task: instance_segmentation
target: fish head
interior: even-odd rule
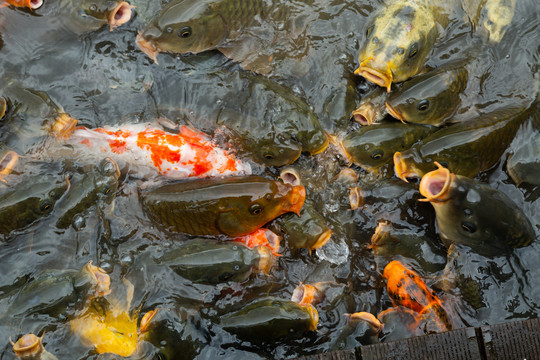
[[[393,157],[395,175],[406,182],[408,182],[407,178],[420,178],[426,173],[425,168],[431,165],[434,167],[436,165],[428,164],[424,163],[422,156],[419,153],[416,148],[413,147],[408,150],[401,152],[394,152]]]
[[[26,359],[41,358],[41,353],[43,352],[44,348],[42,344],[42,338],[30,333],[31,334],[25,334],[14,343],[12,341],[13,352],[21,359]]]
[[[454,114],[460,102],[460,97],[449,84],[448,73],[443,73],[434,75],[427,74],[417,76],[406,82],[397,90],[389,94],[385,103],[388,113],[395,118],[403,122],[408,122],[421,124],[440,125]]]
[[[382,87],[377,87],[363,96],[359,105],[358,108],[351,113],[351,118],[362,125],[371,125],[380,122],[384,116],[384,104],[387,94],[387,92]]]
[[[394,306],[403,306],[414,311],[419,312],[426,306],[434,300],[434,296],[431,291],[417,273],[409,269],[397,260],[395,260],[386,265],[382,276],[387,279],[387,292]]]
[[[221,209],[217,221],[217,226],[222,233],[231,236],[240,236],[247,235],[273,219],[287,212],[292,212],[299,213],[303,205],[305,198],[305,189],[302,185],[292,186],[276,181],[270,181],[261,178],[257,178],[250,181],[244,181],[237,183],[230,187],[231,191],[231,195],[228,199],[227,206]],[[241,190],[242,194],[238,194]]]
[[[116,162],[111,158],[107,157],[101,161],[97,168],[97,173],[95,179],[95,185],[98,196],[101,200],[108,204],[110,204],[114,200],[118,186],[118,180],[120,175],[120,171],[118,166]]]
[[[131,19],[133,6],[124,1],[96,0],[84,0],[79,3],[78,15],[82,19],[90,19],[99,20],[108,23],[110,26],[110,30],[127,22]]]
[[[285,232],[284,236],[290,246],[296,248],[306,248],[313,250],[321,247],[324,245],[331,239],[332,231],[322,216],[310,206],[306,206],[300,212],[300,216],[293,215],[289,215],[284,218],[282,225]]]
[[[150,23],[137,39],[137,43],[142,50],[155,60],[155,55],[160,52],[165,52],[181,54],[190,53],[199,53],[208,50],[215,49],[220,44],[227,34],[227,27],[223,19],[220,15],[213,12],[210,4],[196,0],[189,0],[180,2],[173,2],[163,8],[159,15],[155,18]]]
[[[290,164],[297,160],[302,152],[302,144],[299,142],[289,134],[284,132],[279,132],[275,133],[267,134],[264,138],[251,140],[245,139],[242,146],[246,150],[251,153],[256,162],[269,166],[281,166]]]
[[[430,11],[421,4],[396,2],[373,15],[372,21],[366,24],[364,41],[361,46],[358,58],[360,65],[355,74],[363,76],[369,81],[386,88],[389,93],[392,82],[401,82],[415,75],[421,71],[431,51],[437,35],[437,25]]]

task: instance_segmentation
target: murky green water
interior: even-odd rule
[[[414,184],[408,187],[393,179],[401,187],[393,193],[373,191],[373,198],[357,211],[349,210],[348,185],[333,180],[343,165],[332,147],[317,156],[303,155],[294,165],[305,180],[308,198],[334,231],[331,244],[310,254],[307,250],[292,250],[287,246],[268,277],[260,273],[240,284],[203,285],[190,283],[163,267],[151,273],[140,266],[147,258],[159,254],[162,248],[174,247],[179,238],[158,230],[143,213],[138,198],[141,181],[135,173],[121,174],[112,214],[93,204],[74,225],[62,230],[56,226],[59,211],[14,234],[0,248],[0,294],[16,289],[42,269],[79,269],[90,260],[109,272],[113,286],[126,277],[136,286],[131,309],[142,308],[143,313],[158,306],[173,305],[197,314],[194,324],[199,343],[194,346],[199,358],[290,358],[337,348],[336,340],[345,323],[344,313],[366,311],[375,314],[391,306],[373,255],[367,246],[379,220],[387,220],[411,233],[423,234],[426,239],[419,255],[400,259],[421,273],[430,285],[443,268],[446,260],[445,249],[438,239],[431,204],[418,202],[419,195]],[[257,76],[244,71],[217,51],[183,56],[160,54],[158,66],[136,47],[135,36],[161,7],[159,2],[137,0],[134,18],[111,33],[107,27],[77,35],[67,29],[59,8],[74,8],[75,3],[48,0],[34,15],[31,11],[0,8],[0,28],[3,44],[0,50],[0,69],[3,87],[15,81],[28,88],[45,92],[83,125],[90,127],[145,122],[164,116],[183,123],[187,121],[203,130],[211,130],[207,120],[218,107],[243,103],[242,109],[256,117],[272,111],[267,98],[253,91]],[[269,78],[291,90],[311,107],[326,131],[340,136],[356,126],[349,123],[349,114],[372,85],[353,74],[364,22],[381,4],[374,1],[321,1],[308,5],[311,21],[307,29],[308,50],[300,68],[279,60]],[[505,38],[495,47],[482,46],[482,25],[474,31],[468,22],[459,22],[463,14],[458,12],[427,64],[433,68],[452,60],[469,58],[469,84],[457,116],[462,119],[507,105],[530,105],[537,95],[540,47],[538,6],[533,0],[517,1],[516,14]],[[480,258],[487,306],[475,312],[457,296],[443,294],[457,326],[475,326],[537,317],[540,310],[540,267],[537,260],[540,246],[537,240],[527,247],[515,250],[512,255],[490,259]],[[267,296],[288,300],[299,282],[331,281],[341,284],[317,307],[320,318],[317,332],[271,344],[254,344],[240,341],[216,325],[221,315],[243,307],[248,301]],[[14,358],[9,341],[29,332],[40,334],[46,330],[45,347],[60,359],[110,358],[92,351],[71,334],[66,319],[33,314],[16,323],[0,323],[1,359]],[[516,187],[505,170],[505,158],[527,136],[520,130],[515,141],[496,168],[478,177],[516,200],[540,235],[539,188],[530,186]],[[256,167],[255,172],[276,179],[280,169]],[[360,168],[354,168],[360,175],[359,185],[368,190],[373,183]],[[82,176],[85,159],[74,165],[75,181]],[[3,127],[2,140],[12,145],[17,140]],[[54,179],[58,171],[53,167],[38,172]],[[151,358],[156,349],[149,349],[138,357]],[[26,143],[21,148],[32,148],[34,143]]]

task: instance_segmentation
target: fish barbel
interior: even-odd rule
[[[169,133],[157,128],[153,128],[143,124],[123,126],[120,130],[107,127],[94,129],[90,129],[83,127],[77,127],[65,144],[71,145],[77,150],[87,150],[100,153],[111,158],[116,161],[123,161],[138,166],[148,167],[154,169],[160,174],[171,178],[204,177],[235,175],[251,175],[251,165],[242,162],[234,156],[223,149],[216,147],[206,135],[184,126],[180,127],[179,134]]]

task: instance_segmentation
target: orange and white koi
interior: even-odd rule
[[[120,130],[107,127],[92,129],[80,126],[76,128],[68,139],[63,142],[79,150],[89,150],[94,153],[100,153],[117,161],[123,161],[138,166],[144,166],[155,169],[160,174],[171,178],[208,177],[251,174],[251,167],[249,163],[243,162],[227,151],[216,146],[207,135],[182,125],[178,134],[173,134],[157,128],[153,128],[146,124],[124,125]]]
[[[264,246],[269,248],[275,256],[282,256],[279,254],[281,237],[279,236],[269,229],[264,228],[260,228],[252,233],[244,236],[239,237],[234,239],[234,241],[243,243],[246,246],[251,249],[260,246]]]
[[[0,7],[11,5],[17,7],[27,7],[33,10],[36,9],[40,8],[43,4],[43,0],[1,0],[0,3]],[[4,4],[1,3],[3,2]]]

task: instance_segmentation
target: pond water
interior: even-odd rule
[[[410,256],[395,256],[420,274],[429,286],[436,283],[446,264],[446,249],[438,238],[433,208],[429,203],[419,202],[418,184],[406,185],[393,176],[394,191],[372,189],[382,182],[353,165],[366,198],[364,206],[351,211],[348,196],[352,184],[334,180],[346,164],[332,145],[324,152],[313,156],[305,153],[293,164],[307,190],[306,200],[322,215],[333,232],[331,242],[316,251],[295,249],[282,242],[282,254],[268,275],[256,273],[244,282],[203,285],[190,282],[163,267],[151,271],[141,264],[180,243],[185,236],[168,233],[152,223],[143,211],[139,200],[140,189],[148,185],[136,170],[121,172],[113,202],[88,202],[68,227],[57,226],[63,206],[21,230],[11,233],[0,246],[0,296],[16,290],[41,271],[49,269],[80,269],[91,260],[110,274],[112,287],[123,287],[123,278],[135,285],[130,309],[141,314],[159,307],[172,307],[189,315],[178,316],[195,328],[182,334],[192,343],[190,350],[173,358],[289,358],[341,348],[338,339],[347,321],[344,314],[364,311],[374,314],[391,307],[381,266],[367,246],[380,220],[390,221],[405,233],[424,236],[423,244]],[[82,5],[70,0],[45,0],[43,7],[35,11],[10,7],[0,8],[0,71],[4,93],[17,86],[43,92],[87,128],[150,122],[165,116],[177,124],[187,124],[209,133],[215,130],[215,112],[222,108],[236,108],[255,119],[265,119],[280,111],[266,90],[256,85],[269,79],[284,98],[297,97],[307,104],[327,133],[340,137],[358,126],[349,120],[350,113],[358,106],[364,94],[376,86],[354,74],[365,22],[384,5],[374,0],[361,1],[323,0],[282,2],[301,10],[307,24],[296,44],[300,49],[291,58],[283,55],[289,48],[264,49],[276,59],[267,77],[249,72],[216,50],[187,55],[159,54],[157,65],[136,46],[135,38],[164,5],[158,1],[133,0],[133,19],[110,32],[108,25],[95,30],[72,19]],[[533,0],[517,0],[514,17],[501,43],[486,46],[484,25],[457,9],[426,64],[431,69],[454,60],[468,59],[469,81],[456,117],[465,119],[509,105],[531,106],[538,94],[540,45],[538,4]],[[513,251],[510,255],[491,258],[471,257],[480,264],[485,306],[475,311],[456,294],[440,292],[456,327],[475,326],[538,317],[540,310],[540,288],[539,241]],[[298,284],[328,281],[335,285],[317,308],[319,316],[317,331],[284,340],[256,343],[238,339],[218,326],[220,317],[262,297],[288,300]],[[9,340],[30,332],[44,335],[45,348],[60,359],[88,359],[115,358],[85,345],[71,331],[67,318],[36,312],[16,321],[0,321],[0,359],[15,359]],[[476,177],[512,198],[531,221],[538,237],[540,233],[540,188],[529,185],[516,186],[506,171],[506,157],[524,141],[532,141],[524,127],[496,166]],[[41,127],[39,116],[26,116],[2,125],[1,142],[23,154],[32,149],[33,158],[39,157],[42,138],[30,132]],[[71,163],[55,157],[49,165],[30,166],[32,173],[59,183],[63,182],[60,168],[71,174],[71,191],[84,192],[83,174],[95,171],[96,160],[82,157]],[[282,168],[253,164],[253,173],[277,180]],[[132,357],[153,359],[159,349],[149,346]],[[21,174],[21,182],[32,181],[29,174]],[[280,218],[269,226],[277,230]]]

